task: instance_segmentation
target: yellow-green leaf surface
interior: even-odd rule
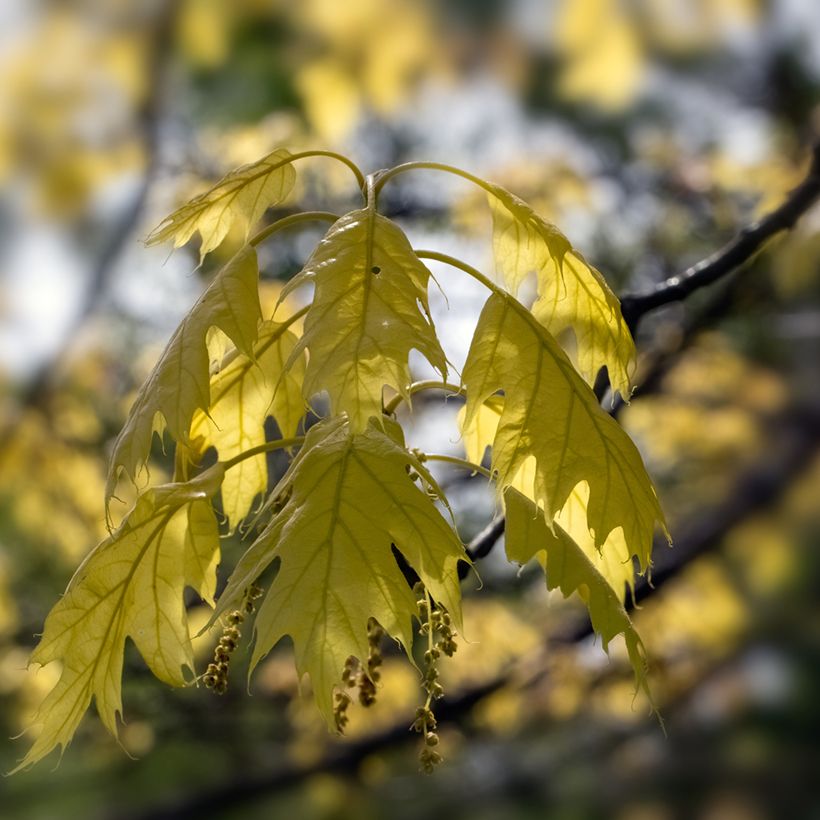
[[[634,589],[635,573],[630,551],[621,527],[612,530],[600,548],[596,547],[594,535],[590,530],[588,518],[589,484],[580,481],[571,492],[566,502],[553,519],[583,551],[597,569],[610,584],[622,603],[625,599],[627,589]],[[464,425],[464,407],[459,414],[459,422],[467,458],[477,464],[481,463],[487,448],[491,446],[496,434],[504,403],[503,396],[494,395],[485,401],[474,415],[469,426]],[[509,485],[534,501],[533,495],[536,482],[536,460],[530,456],[521,465]]]
[[[630,332],[622,316],[619,301],[599,271],[589,265],[557,228],[536,214],[529,205],[502,188],[492,185],[489,200],[493,212],[494,232],[493,242],[496,268],[514,296],[527,275],[535,272],[538,297],[532,309],[534,315],[555,337],[570,328],[575,334],[577,365],[583,377],[592,385],[600,368],[606,364],[612,387],[627,399],[631,393],[631,381],[636,366],[636,351]]]
[[[423,466],[399,443],[401,429],[386,420],[387,433],[374,421],[364,432],[354,435],[345,417],[335,417],[310,428],[304,446],[272,495],[289,494],[287,502],[239,562],[219,603],[220,611],[232,605],[242,593],[276,558],[279,568],[255,621],[256,639],[251,665],[255,665],[284,635],[292,636],[299,675],[308,674],[321,712],[332,726],[332,688],[339,684],[347,657],[367,658],[367,622],[372,616],[407,649],[413,640],[412,617],[417,614],[416,600],[390,549],[394,544],[424,583],[435,600],[447,608],[456,623],[460,623],[460,594],[457,563],[468,559],[459,538],[428,495],[408,476],[408,465],[432,482]]]
[[[282,202],[293,189],[296,177],[289,151],[280,148],[259,161],[238,168],[228,174],[209,190],[193,199],[166,218],[148,237],[148,245],[172,239],[176,248],[189,241],[198,230],[202,239],[200,254],[202,259],[210,251],[219,246],[237,219],[245,224],[246,233],[260,220],[267,208]]]
[[[218,489],[224,472],[218,464],[189,483],[158,486],[141,496],[120,527],[90,553],[71,580],[66,591],[46,619],[43,635],[30,660],[42,666],[58,659],[63,665],[61,676],[36,713],[33,723],[42,725],[42,730],[18,768],[28,767],[57,747],[66,747],[94,697],[102,722],[115,735],[117,731],[117,716],[122,714],[121,683],[125,640],[130,636],[153,673],[161,680],[177,687],[185,684],[183,668],[194,669],[183,591],[185,586],[193,587],[205,601],[213,602],[219,551],[218,527],[209,500]]]
[[[196,409],[207,409],[210,404],[209,354],[206,341],[209,328],[219,327],[246,356],[252,357],[261,313],[258,291],[258,265],[255,250],[247,245],[224,266],[176,330],[154,369],[139,391],[125,424],[116,440],[110,462],[106,491],[106,504],[112,496],[121,470],[125,470],[133,481],[148,458],[154,431],[168,430],[173,439],[187,441],[190,422]]]
[[[541,512],[533,502],[513,488],[505,490],[506,523],[505,538],[507,555],[510,560],[523,564],[536,557],[545,571],[548,590],[559,589],[566,598],[576,591],[586,604],[594,631],[600,636],[605,650],[616,635],[623,633],[630,662],[634,670],[637,686],[644,691],[652,702],[646,678],[646,655],[644,646],[620,600],[611,586],[590,560],[585,551],[557,524],[552,530],[548,527]]]
[[[665,527],[664,517],[637,448],[620,426],[600,408],[592,391],[579,376],[552,336],[513,298],[494,293],[483,308],[462,375],[467,397],[464,426],[469,429],[485,400],[500,390],[506,397],[493,443],[492,462],[500,491],[512,484],[528,457],[535,459],[534,484],[528,495],[536,500],[551,522],[580,481],[589,484],[588,525],[594,533],[595,545],[600,549],[613,529],[621,527],[630,551],[638,556],[643,570],[649,565],[655,522]]]
[[[405,235],[394,223],[369,209],[347,213],[332,226],[300,273],[283,292],[283,297],[294,288],[306,282],[314,283],[315,289],[312,306],[306,316],[304,335],[297,349],[308,348],[309,358],[304,385],[304,395],[307,400],[324,389],[329,393],[332,414],[347,413],[355,431],[364,431],[371,416],[381,417],[383,388],[387,385],[408,399],[407,389],[411,380],[407,357],[411,349],[418,349],[441,374],[446,375],[446,360],[428,313],[428,292],[429,272],[414,253]]]
[[[235,351],[227,356],[220,371],[210,379],[210,405],[207,413],[201,409],[195,411],[190,430],[190,438],[200,456],[210,445],[215,448],[222,462],[265,442],[264,421],[270,414],[275,418],[283,438],[293,436],[305,411],[301,390],[304,373],[304,356],[299,357],[286,372],[284,366],[297,342],[297,337],[285,325],[270,321],[260,325],[258,339],[253,348],[253,360]],[[223,511],[233,528],[247,515],[256,496],[266,490],[268,477],[265,453],[242,460],[227,471],[222,486]]]

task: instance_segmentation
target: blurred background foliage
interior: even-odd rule
[[[47,612],[83,555],[104,533],[102,490],[106,453],[139,384],[220,259],[196,269],[196,250],[145,249],[139,242],[166,213],[232,167],[281,146],[331,148],[348,154],[368,171],[420,158],[454,163],[509,187],[559,225],[621,292],[643,288],[712,253],[740,228],[780,202],[806,171],[809,145],[820,127],[820,8],[805,0],[304,0],[6,0],[0,7],[0,606],[0,733],[16,736],[55,676],[53,668],[26,671],[26,659]],[[652,682],[669,730],[666,739],[634,693],[620,646],[608,657],[579,631],[579,607],[549,599],[538,573],[507,566],[499,546],[479,567],[484,588],[465,582],[467,638],[444,670],[448,698],[442,710],[445,766],[432,778],[419,775],[409,725],[421,695],[418,674],[397,656],[387,657],[377,706],[353,711],[348,740],[330,737],[299,689],[287,646],[273,653],[257,673],[248,698],[241,668],[223,699],[202,688],[170,692],[149,676],[136,653],[127,658],[122,748],[89,718],[56,771],[47,765],[0,783],[2,814],[11,818],[235,817],[376,818],[576,818],[744,820],[820,817],[817,783],[820,667],[820,460],[820,209],[814,208],[792,232],[770,243],[741,274],[646,319],[638,335],[645,385],[620,417],[644,452],[685,560],[675,577],[647,594],[636,617],[653,659]],[[384,204],[419,246],[437,246],[487,269],[489,220],[483,199],[451,179],[420,174],[386,190]],[[462,362],[482,295],[467,283],[447,278],[450,304],[434,296],[434,316],[454,364]],[[463,537],[470,538],[493,516],[493,500],[483,481],[443,472]],[[297,201],[340,209],[356,202],[346,172],[320,160],[300,178]],[[443,406],[419,402],[411,426],[411,443],[458,454],[454,400]],[[302,263],[319,233],[307,231],[267,247],[263,258],[268,302]],[[0,745],[0,766],[7,772],[21,755],[25,740]],[[225,541],[225,563],[235,561],[241,544]],[[205,662],[215,639],[198,638],[199,657]],[[155,480],[170,466],[159,449]]]

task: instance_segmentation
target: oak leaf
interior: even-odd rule
[[[574,487],[563,506],[556,514],[554,520],[582,550],[596,568],[612,587],[621,602],[625,600],[627,590],[634,590],[635,574],[631,552],[625,539],[622,526],[613,529],[600,547],[596,546],[594,533],[590,529],[588,522],[589,484],[583,480]],[[485,401],[474,415],[469,426],[464,423],[464,407],[459,414],[459,423],[467,458],[474,463],[481,464],[487,448],[491,447],[497,431],[504,404],[504,397],[495,395]],[[535,457],[529,457],[523,463],[512,479],[509,486],[533,501],[536,465]]]
[[[190,438],[194,445],[194,457],[201,456],[208,447],[214,446],[221,461],[226,461],[245,451],[265,443],[264,421],[270,414],[274,417],[284,439],[293,436],[305,411],[301,388],[304,371],[304,356],[298,358],[286,372],[285,365],[297,342],[297,336],[284,324],[268,321],[260,325],[258,339],[253,348],[253,358],[246,357],[236,350],[226,356],[219,371],[211,378],[209,410],[197,409],[191,422]],[[268,477],[266,457],[264,453],[244,459],[227,471],[221,489],[223,512],[234,528],[248,514],[255,497],[267,489]]]
[[[64,665],[58,682],[39,707],[32,723],[42,725],[42,731],[17,769],[29,767],[59,745],[65,749],[93,698],[104,725],[115,735],[122,710],[121,683],[125,640],[130,637],[155,676],[173,686],[186,685],[183,669],[193,670],[194,665],[183,592],[187,585],[213,605],[219,550],[218,526],[209,499],[217,492],[224,473],[219,463],[190,482],[157,486],[141,496],[118,529],[91,551],[72,578],[65,593],[47,617],[42,637],[31,657],[31,663],[44,665],[59,659]]]
[[[124,470],[133,481],[148,459],[154,432],[166,429],[175,440],[187,441],[191,419],[197,408],[207,410],[211,400],[210,393],[209,354],[207,344],[208,331],[212,327],[220,328],[247,357],[252,358],[261,311],[258,292],[258,265],[255,250],[247,245],[223,267],[176,330],[150,375],[139,391],[124,426],[116,439],[110,461],[106,489],[106,507],[113,495],[120,472]]]
[[[511,297],[495,293],[489,298],[480,316],[462,376],[467,396],[464,424],[469,429],[485,400],[502,389],[506,398],[493,442],[492,465],[500,492],[512,484],[528,457],[535,460],[533,484],[529,492],[551,522],[580,481],[589,484],[588,523],[598,549],[603,545],[612,530],[621,527],[630,550],[638,557],[642,570],[649,566],[656,521],[665,529],[664,516],[637,449],[622,428],[605,412],[550,333]]]
[[[412,618],[418,616],[416,597],[400,569],[392,548],[398,550],[432,595],[460,626],[460,593],[457,563],[468,558],[456,533],[424,489],[411,480],[409,468],[419,473],[431,491],[441,494],[426,469],[403,446],[400,427],[387,419],[384,432],[374,419],[364,432],[355,433],[346,417],[335,417],[310,428],[303,447],[271,496],[288,497],[284,505],[237,564],[215,614],[228,609],[274,560],[279,569],[254,621],[256,639],[251,663],[252,667],[285,635],[292,636],[299,675],[309,674],[318,708],[333,726],[332,688],[338,684],[347,657],[368,658],[367,624],[371,616],[408,651],[413,639]]]
[[[247,236],[251,228],[260,220],[267,208],[282,202],[294,187],[296,176],[292,163],[292,156],[286,149],[278,149],[260,160],[231,171],[209,190],[199,195],[169,215],[148,237],[147,244],[156,244],[172,239],[176,248],[185,245],[198,230],[201,236],[200,259],[220,245],[236,221],[244,222]]]
[[[407,398],[410,381],[408,358],[411,349],[418,349],[442,375],[446,375],[446,359],[429,315],[428,300],[429,271],[414,253],[405,235],[393,222],[368,208],[346,214],[332,226],[302,270],[283,290],[282,299],[296,287],[310,281],[316,286],[313,301],[306,316],[304,334],[296,349],[296,353],[306,348],[309,354],[303,393],[308,400],[323,389],[329,393],[332,414],[348,413],[352,429],[363,432],[371,416],[381,417],[383,387],[388,386]]]
[[[496,268],[514,297],[528,274],[535,272],[538,297],[532,308],[533,315],[556,337],[569,329],[575,334],[577,368],[588,383],[593,384],[600,368],[606,365],[612,387],[627,399],[631,393],[631,383],[636,364],[636,353],[631,334],[622,316],[619,301],[599,271],[587,263],[560,230],[534,212],[528,204],[499,186],[488,185],[494,225],[493,244]]]
[[[577,592],[587,606],[593,630],[600,636],[604,650],[616,635],[623,634],[630,663],[634,672],[637,686],[652,700],[646,676],[647,668],[646,650],[619,597],[585,552],[560,525],[547,526],[541,510],[528,498],[510,486],[504,493],[507,520],[505,531],[506,552],[509,560],[524,564],[536,557],[544,570],[548,589],[560,589],[565,598]]]

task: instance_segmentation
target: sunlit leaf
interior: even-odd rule
[[[507,520],[505,534],[507,555],[510,560],[523,564],[536,557],[545,571],[548,590],[560,589],[565,598],[577,592],[586,604],[594,631],[601,637],[603,648],[607,649],[610,641],[618,634],[623,634],[630,662],[634,671],[637,685],[651,698],[646,678],[647,663],[644,646],[620,600],[611,586],[590,560],[588,556],[558,524],[554,525],[552,530],[547,526],[542,511],[521,493],[510,487],[504,493]]]
[[[589,484],[583,480],[574,487],[563,506],[556,514],[554,520],[570,537],[612,587],[621,602],[625,599],[627,589],[634,589],[635,573],[630,550],[625,540],[622,527],[611,530],[600,548],[596,546],[594,534],[588,525]],[[503,396],[494,395],[485,401],[473,416],[470,426],[464,424],[464,408],[460,411],[459,422],[467,458],[474,463],[481,463],[487,448],[491,446],[496,434],[504,405]],[[536,484],[536,460],[530,456],[522,464],[509,484],[532,501]]]
[[[638,451],[623,429],[600,407],[589,387],[583,382],[551,335],[510,297],[491,295],[481,314],[462,377],[468,394],[464,426],[469,428],[484,401],[498,391],[504,390],[505,402],[493,442],[492,463],[500,491],[512,484],[528,457],[536,461],[531,495],[551,521],[581,480],[589,484],[588,525],[594,533],[596,547],[601,548],[611,531],[621,526],[630,551],[638,556],[643,569],[649,565],[655,522],[665,526],[659,503]]]
[[[166,428],[175,440],[186,440],[191,419],[196,409],[206,409],[210,406],[208,332],[211,327],[219,327],[247,357],[252,357],[261,312],[257,287],[258,267],[255,250],[248,245],[227,263],[180,324],[149,377],[140,389],[127,420],[114,445],[106,488],[106,503],[113,494],[120,471],[124,469],[133,481],[149,456],[153,432]]]
[[[151,671],[161,680],[177,687],[187,683],[182,670],[194,668],[183,590],[188,585],[206,600],[213,601],[219,552],[219,535],[214,513],[208,501],[218,489],[224,472],[217,464],[192,482],[159,486],[141,496],[120,527],[93,550],[74,575],[64,595],[47,617],[42,639],[32,655],[30,662],[43,665],[59,659],[64,665],[58,683],[41,704],[32,722],[43,729],[18,768],[30,766],[58,746],[65,749],[93,698],[103,723],[115,735],[122,710],[121,691],[123,656],[126,638],[131,637]]]
[[[213,187],[184,205],[166,218],[148,237],[148,244],[156,244],[172,239],[176,248],[185,245],[198,230],[202,239],[200,258],[220,245],[235,222],[239,221],[244,224],[247,234],[269,207],[281,203],[293,189],[296,177],[290,153],[280,148],[260,160],[231,171]]]
[[[397,425],[386,421],[389,436],[374,422],[363,432],[355,435],[345,417],[337,417],[310,428],[304,446],[272,495],[288,494],[287,502],[240,560],[220,601],[220,610],[230,606],[275,559],[280,565],[255,621],[256,641],[251,665],[255,665],[285,634],[292,637],[299,674],[309,674],[319,709],[332,725],[332,688],[339,683],[347,657],[367,658],[367,622],[372,616],[407,649],[413,640],[412,619],[417,613],[416,599],[391,550],[394,544],[437,601],[460,623],[460,596],[457,563],[467,558],[460,540],[423,488],[414,483],[408,473],[409,466],[426,476],[426,471],[400,443],[402,434]]]
[[[196,411],[191,423],[190,438],[201,455],[210,445],[216,448],[220,460],[224,461],[265,442],[264,421],[271,414],[276,420],[283,437],[293,436],[305,411],[301,388],[304,371],[304,356],[298,358],[284,374],[284,366],[298,340],[286,326],[273,322],[266,322],[260,325],[258,340],[253,348],[253,360],[235,350],[211,380],[210,389],[211,399],[207,414],[202,408]],[[243,460],[227,471],[222,486],[223,511],[234,528],[248,513],[255,497],[266,490],[268,478],[265,454],[261,454]]]
[[[295,287],[307,282],[315,284],[313,301],[305,320],[305,331],[296,351],[307,348],[309,355],[303,393],[307,400],[324,389],[329,393],[332,414],[347,413],[356,432],[364,430],[371,416],[381,416],[383,387],[388,386],[405,397],[411,379],[407,360],[411,349],[418,349],[438,371],[446,375],[446,361],[427,309],[429,272],[414,253],[405,235],[394,223],[369,209],[348,213],[332,226],[301,272],[283,291],[283,298]]]
[[[598,270],[589,265],[555,226],[547,222],[516,196],[497,186],[491,186],[490,204],[493,212],[494,232],[493,240],[496,268],[514,296],[527,275],[535,272],[538,297],[532,309],[539,321],[556,337],[569,328],[574,332],[578,370],[591,385],[601,367],[606,366],[614,389],[626,397],[630,396],[636,356],[633,340],[622,316],[619,301]]]

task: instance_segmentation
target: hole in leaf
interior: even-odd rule
[[[378,266],[375,266],[375,265],[371,268],[371,272],[376,275],[380,274],[382,269]]]

